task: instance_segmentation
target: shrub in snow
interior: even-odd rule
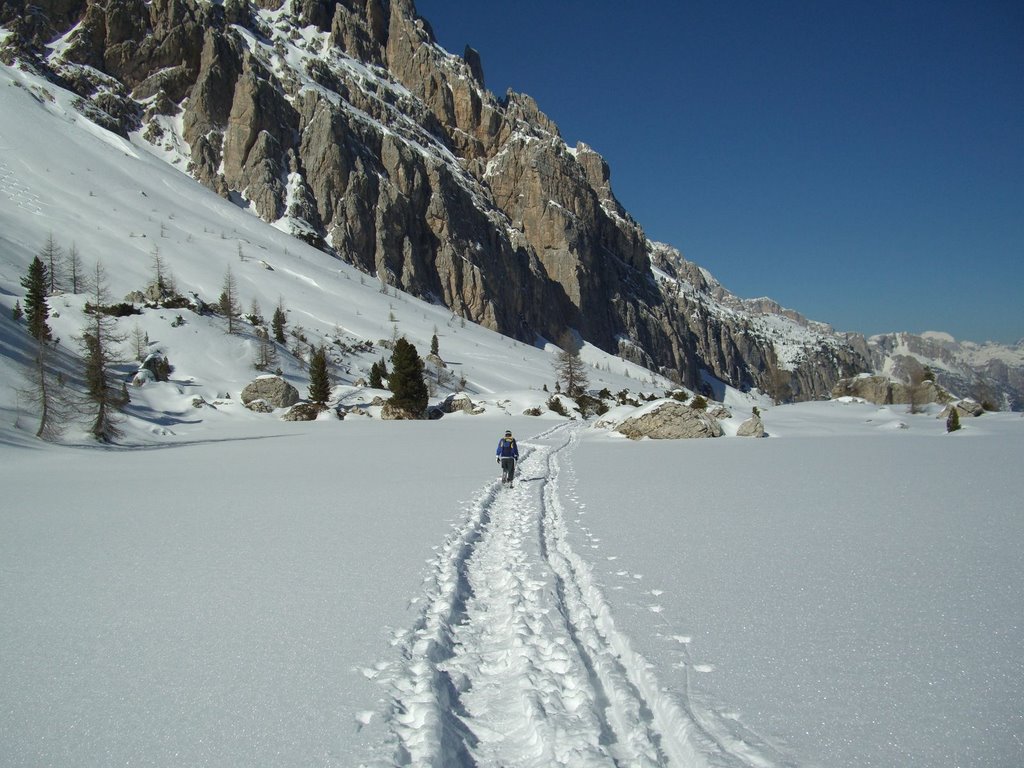
[[[588,394],[581,394],[576,400],[577,406],[577,410],[583,418],[587,418],[592,415],[601,415],[607,412],[608,407],[603,401]]]
[[[549,410],[557,414],[568,417],[569,413],[562,402],[561,398],[554,394],[551,398],[549,398],[546,404]]]

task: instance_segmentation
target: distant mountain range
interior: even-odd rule
[[[865,337],[837,332],[766,299],[739,299],[672,247],[651,241],[612,193],[609,168],[601,156],[583,143],[570,148],[531,97],[510,91],[500,98],[486,89],[480,55],[468,47],[461,57],[442,50],[411,0],[276,0],[209,2],[198,0],[111,0],[103,5],[77,0],[39,0],[0,5],[0,61],[9,66],[28,67],[79,95],[78,109],[91,121],[115,133],[144,140],[184,173],[282,230],[317,246],[395,288],[442,304],[464,318],[531,344],[539,337],[558,342],[574,330],[594,345],[697,389],[712,390],[716,379],[740,389],[759,389],[782,401],[826,397],[838,379],[869,370],[902,375],[907,356],[926,362],[949,390],[1005,408],[1021,408],[1024,400],[1024,349],[959,343],[937,334]]]

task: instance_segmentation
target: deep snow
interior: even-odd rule
[[[306,765],[405,764],[401,744],[451,758],[441,740],[466,729],[478,764],[548,765],[555,745],[585,744],[566,765],[611,764],[610,755],[649,755],[653,765],[1012,766],[1021,762],[1022,632],[1019,596],[1024,583],[1020,497],[1014,471],[1024,440],[1020,416],[989,414],[949,437],[935,418],[859,404],[820,403],[769,409],[765,422],[781,436],[761,441],[630,442],[586,427],[570,442],[552,421],[489,415],[406,425],[359,418],[287,426],[272,419],[163,450],[106,450],[2,445],[5,501],[1,516],[0,735],[8,765]],[[515,490],[499,491],[492,447],[506,424],[518,433],[528,455]],[[465,726],[430,729],[428,711],[451,719],[452,706],[434,680],[438,670],[461,683]],[[530,728],[504,732],[525,688],[537,697]],[[690,732],[696,756],[674,758],[664,745]],[[523,622],[529,633],[503,635],[501,617]],[[566,441],[553,466],[539,459]],[[602,688],[594,684],[600,664],[610,664]],[[410,698],[408,681],[421,681],[420,698]]]

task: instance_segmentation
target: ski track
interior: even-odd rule
[[[515,488],[505,490],[497,479],[472,500],[469,516],[444,543],[425,595],[425,605],[415,626],[401,640],[401,661],[386,678],[392,699],[387,719],[394,746],[393,766],[478,767],[631,766],[660,768],[778,766],[769,747],[713,711],[693,707],[689,691],[668,691],[659,684],[652,666],[632,648],[628,637],[619,630],[588,563],[571,548],[562,500],[564,485],[575,486],[571,460],[580,426],[563,423],[520,445],[522,453]]]

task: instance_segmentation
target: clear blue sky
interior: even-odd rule
[[[839,330],[866,332],[942,330],[964,340],[1013,342],[1024,337],[1024,1],[852,0],[651,0],[647,2],[551,0],[416,0],[444,48],[460,55],[467,43],[480,52],[488,88],[501,96],[508,88],[533,95],[570,144],[585,140],[610,162],[614,192],[651,238],[673,244],[741,297],[767,296]]]

